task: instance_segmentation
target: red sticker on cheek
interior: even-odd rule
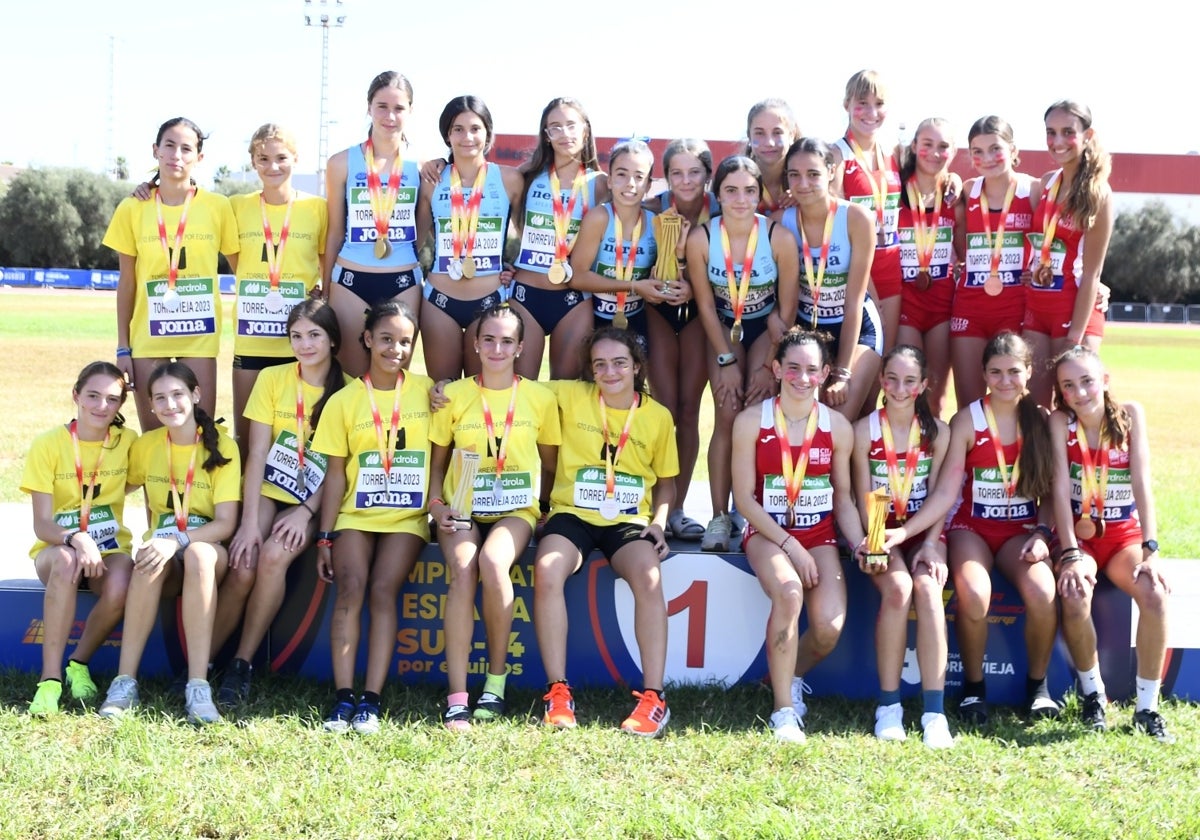
[[[929,151],[924,148],[919,148],[916,153],[918,158],[924,159],[929,157]]]

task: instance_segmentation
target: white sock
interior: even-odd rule
[[[1099,666],[1098,664],[1091,669],[1085,671],[1081,670],[1077,672],[1081,686],[1082,692],[1085,696],[1095,693],[1104,694],[1105,690],[1104,684],[1101,675]]]
[[[1146,710],[1151,711],[1157,711],[1161,681],[1136,677],[1136,711]]]

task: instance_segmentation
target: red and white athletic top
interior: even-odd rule
[[[888,467],[882,433],[882,410],[876,410],[869,417],[870,444],[868,454],[868,459],[872,492],[879,488],[890,489],[888,474]],[[907,503],[907,516],[910,517],[920,509],[928,494],[928,483],[933,461],[931,448],[923,444],[915,466],[916,472]],[[896,446],[906,446],[906,451],[896,453],[901,471],[905,470],[905,457],[907,453],[907,436],[903,436],[903,440],[897,438],[894,442]],[[894,500],[889,505],[888,528],[898,528],[902,523],[895,517]]]
[[[1036,524],[1038,513],[1036,501],[1015,494],[1010,497],[1003,481],[994,445],[983,408],[983,400],[976,400],[969,405],[973,423],[974,437],[973,445],[965,458],[965,476],[960,500],[953,518],[955,522],[970,523],[976,527],[981,524],[1008,525],[1017,524],[1031,526]],[[1010,476],[1021,450],[1020,442],[1015,441],[1001,447]]]
[[[1134,500],[1128,449],[1109,446],[1107,450],[1108,466],[1102,517],[1106,525],[1105,539],[1135,535],[1141,532],[1140,520]],[[1067,454],[1071,504],[1073,516],[1077,519],[1082,516],[1082,488],[1083,458],[1078,439],[1079,431],[1077,419],[1067,423]],[[1103,451],[1090,450],[1094,468],[1099,467],[1103,459]]]
[[[818,419],[816,432],[809,453],[809,461],[795,510],[795,524],[791,532],[808,532],[809,537],[817,539],[834,538],[833,508],[834,504],[831,478],[833,458],[833,442],[830,408],[817,402]],[[776,399],[767,399],[762,404],[760,425],[755,454],[755,500],[783,527],[787,528],[787,494],[782,472],[782,453],[776,432],[774,410]],[[799,460],[802,446],[791,446],[793,465]]]

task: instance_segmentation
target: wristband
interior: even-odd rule
[[[322,539],[317,539],[316,544],[318,548],[326,548],[331,549],[333,545],[333,541],[329,539]]]
[[[318,531],[317,536],[319,545],[323,542],[328,542],[330,544],[340,536],[340,532],[336,531]]]
[[[186,531],[179,531],[176,536],[176,540],[181,550],[186,549],[191,543],[191,538]]]
[[[1051,529],[1044,524],[1039,523],[1032,529],[1031,536],[1035,536],[1040,535],[1047,544],[1051,542],[1053,537],[1053,533]]]
[[[62,541],[62,545],[66,547],[73,548],[72,539],[78,534],[87,532],[80,530],[70,531],[64,534]]]
[[[1082,560],[1083,555],[1079,548],[1071,548],[1063,551],[1059,559],[1060,566],[1064,566]]]
[[[428,501],[428,509],[432,509],[433,504],[440,504],[445,505],[445,501],[440,498],[435,498]]]
[[[116,347],[116,357],[119,358],[131,357],[131,347]]]
[[[300,506],[310,513],[310,515],[315,515],[315,511],[307,505],[307,499],[300,502]]]

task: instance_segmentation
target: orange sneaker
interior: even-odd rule
[[[630,715],[621,725],[621,731],[634,735],[646,737],[657,737],[661,735],[670,719],[670,712],[664,699],[654,689],[641,692],[634,691],[632,695],[638,699],[638,704]]]
[[[573,698],[568,683],[559,681],[551,684],[548,691],[543,697],[545,704],[545,710],[543,720],[544,724],[558,728],[573,728],[577,725]]]

